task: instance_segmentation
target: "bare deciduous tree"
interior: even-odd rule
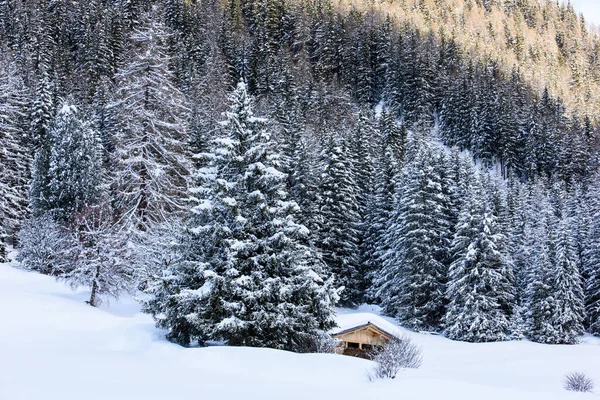
[[[392,340],[380,350],[375,352],[373,359],[377,364],[372,374],[368,376],[381,379],[387,378],[393,379],[400,370],[406,368],[419,368],[422,362],[422,353],[421,348],[413,343],[408,337],[405,336]]]

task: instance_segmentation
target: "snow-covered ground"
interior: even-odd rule
[[[564,374],[571,371],[587,372],[600,386],[600,340],[592,338],[577,346],[549,346],[523,342],[472,344],[450,341],[439,336],[411,333],[397,327],[391,320],[375,315],[377,308],[365,306],[356,311],[340,310],[339,323],[344,326],[370,321],[383,328],[409,334],[423,349],[423,364],[420,369],[403,371],[395,380],[369,382],[365,373],[373,365],[368,361],[337,355],[303,355],[266,349],[216,347],[187,349],[165,341],[163,332],[154,328],[151,318],[140,313],[134,300],[126,299],[95,309],[83,303],[88,293],[74,292],[52,278],[16,269],[0,263],[0,400],[161,399],[259,399],[263,400],[328,399],[443,399],[512,400],[593,399],[596,395],[570,393],[561,388]]]

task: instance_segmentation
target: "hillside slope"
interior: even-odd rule
[[[570,110],[578,110],[581,115],[587,114],[595,118],[600,111],[600,38],[597,28],[589,25],[582,14],[577,14],[570,3],[544,0],[496,0],[486,1],[458,0],[435,0],[367,2],[363,0],[344,0],[339,3],[342,9],[370,9],[378,13],[389,16],[399,24],[415,28],[424,33],[432,33],[439,38],[454,40],[461,47],[461,51],[472,60],[483,62],[494,61],[507,73],[516,68],[528,83],[540,93],[547,87],[553,95],[563,99]]]
[[[470,344],[450,341],[438,336],[409,333],[423,349],[424,363],[419,370],[404,371],[395,381],[368,382],[365,371],[372,366],[368,361],[335,355],[297,354],[266,349],[218,347],[206,348],[183,348],[163,340],[164,333],[154,328],[150,317],[138,313],[136,304],[128,298],[97,310],[82,303],[88,293],[75,293],[49,277],[19,270],[0,263],[0,311],[5,321],[0,332],[0,399],[145,399],[185,398],[256,399],[350,399],[407,397],[413,399],[459,398],[464,399],[593,399],[594,395],[578,395],[564,391],[561,386],[563,373],[574,370],[586,371],[598,382],[600,378],[600,340],[588,338],[578,346],[548,346],[522,342],[483,344]],[[367,318],[377,322],[381,317],[361,312],[372,310],[365,308],[358,311],[340,310],[340,323]]]

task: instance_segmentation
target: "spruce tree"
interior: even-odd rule
[[[0,263],[4,260],[5,246],[10,237],[14,237],[27,213],[27,196],[28,192],[27,185],[29,177],[30,152],[27,145],[26,137],[27,131],[25,127],[27,106],[26,87],[18,72],[15,63],[7,60],[0,60],[0,213]],[[12,56],[12,52],[6,52],[6,56]]]
[[[570,344],[577,343],[577,336],[583,332],[583,295],[581,277],[574,260],[574,250],[567,217],[558,217],[547,199],[542,204],[542,214],[536,231],[537,243],[534,253],[534,269],[531,276],[528,289],[529,311],[529,325],[527,334],[534,341],[543,343],[562,344]]]
[[[445,288],[447,276],[447,267],[445,263],[445,252],[443,239],[449,236],[449,214],[441,180],[434,164],[437,150],[424,143],[414,159],[403,168],[402,183],[397,194],[393,218],[386,233],[386,239],[389,244],[390,250],[384,260],[381,280],[385,283],[378,289],[385,313],[398,317],[405,325],[418,330],[439,330],[446,307]]]
[[[95,131],[87,121],[82,120],[80,113],[75,106],[64,104],[58,113],[48,133],[49,151],[49,181],[46,206],[46,211],[51,211],[58,220],[65,221],[71,220],[74,214],[80,212],[85,208],[94,204],[98,201],[101,195],[102,169],[102,149],[100,139]]]
[[[577,343],[577,336],[583,333],[584,305],[584,297],[580,271],[577,265],[575,244],[573,242],[571,220],[563,209],[563,214],[557,228],[557,237],[555,243],[555,285],[556,285],[554,297],[557,303],[557,308],[550,321],[557,331],[556,343]]]
[[[338,143],[332,137],[326,153],[325,166],[320,183],[319,222],[319,246],[330,274],[335,275],[337,284],[345,288],[341,294],[340,304],[344,306],[357,306],[362,298],[360,269],[360,221],[359,206],[357,200],[357,187],[351,164],[351,156],[346,142]]]
[[[362,302],[367,286],[367,277],[369,273],[368,265],[371,251],[371,243],[369,243],[368,233],[370,222],[370,218],[375,215],[374,206],[375,208],[374,185],[373,178],[375,170],[373,159],[373,144],[381,139],[376,136],[376,131],[367,113],[363,111],[358,114],[358,119],[350,141],[351,165],[351,173],[354,177],[356,190],[356,196],[357,212],[359,218],[356,225],[357,231],[357,239],[359,252],[358,257],[358,285],[359,295],[358,302]]]
[[[585,282],[586,306],[586,325],[589,332],[595,335],[600,335],[600,220],[595,217],[587,239],[587,247],[584,253],[584,265],[586,269],[587,278]]]
[[[330,280],[325,280],[325,266],[314,249],[305,245],[308,230],[293,219],[298,207],[296,203],[287,199],[285,188],[285,174],[279,171],[280,160],[265,128],[266,120],[253,116],[252,103],[244,83],[240,83],[231,96],[231,107],[223,124],[223,135],[215,140],[213,150],[207,154],[211,165],[200,169],[195,177],[198,183],[192,190],[195,204],[188,225],[182,260],[167,268],[162,277],[149,290],[153,297],[145,303],[145,310],[156,317],[158,326],[169,329],[169,338],[184,345],[194,341],[221,340],[231,345],[265,347],[294,350],[333,325],[333,308],[337,295]]]
[[[488,204],[483,189],[481,179],[477,179],[470,188],[469,198],[460,213],[452,246],[454,260],[450,268],[447,295],[449,302],[445,318],[445,332],[449,338],[474,342],[483,342],[505,340],[509,332],[509,310],[504,309],[504,304],[511,304],[514,299],[514,290],[511,278],[511,266],[505,255],[502,247],[507,238],[499,232],[497,221]]]
[[[582,275],[584,279],[584,288],[586,313],[585,326],[587,331],[595,335],[600,335],[600,193],[597,182],[590,187],[589,192],[585,197],[587,206],[586,213],[590,221],[587,232],[585,233],[582,256]]]
[[[367,217],[368,225],[366,233],[365,262],[366,277],[368,286],[367,291],[367,298],[376,301],[380,301],[379,294],[379,287],[384,283],[381,276],[383,261],[388,254],[389,248],[386,238],[386,230],[392,217],[394,209],[394,197],[400,182],[400,175],[406,142],[406,131],[404,127],[397,124],[393,116],[388,110],[384,110],[380,118],[379,137],[380,142],[376,149],[380,152],[376,156],[374,165],[375,171],[372,200]]]

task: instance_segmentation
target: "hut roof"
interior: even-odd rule
[[[389,332],[388,332],[374,324],[370,322],[367,322],[367,323],[357,326],[349,328],[339,331],[331,332],[331,335],[335,336],[339,336],[352,332],[357,331],[370,326],[378,330],[389,337],[392,338],[397,336]]]
[[[371,326],[390,337],[401,337],[402,333],[401,329],[392,323],[380,316],[372,313],[354,313],[350,314],[342,314],[337,316],[336,320],[338,327],[332,329],[328,332],[334,336],[340,335],[365,328]]]

